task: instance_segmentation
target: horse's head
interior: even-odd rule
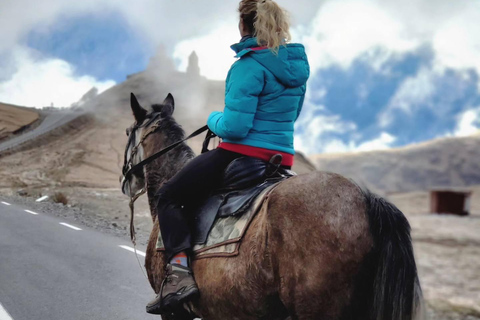
[[[133,93],[131,93],[131,107],[135,121],[130,127],[126,129],[128,140],[125,150],[121,181],[122,192],[127,196],[132,197],[141,192],[145,185],[145,176],[143,167],[134,167],[148,156],[144,149],[144,143],[149,135],[155,132],[158,127],[161,120],[172,115],[174,110],[174,101],[173,96],[169,93],[161,105],[153,105],[149,112],[141,106]]]

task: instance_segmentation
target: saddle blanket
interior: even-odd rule
[[[247,229],[257,212],[263,208],[268,199],[268,195],[279,184],[277,183],[268,187],[261,192],[252,203],[250,207],[242,214],[225,217],[217,217],[210,231],[204,244],[196,244],[193,248],[193,259],[198,259],[214,257],[229,257],[238,255],[241,240]],[[159,231],[156,247],[158,251],[164,251],[164,246],[161,234]]]

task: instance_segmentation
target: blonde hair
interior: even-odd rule
[[[266,46],[271,49],[274,53],[278,53],[279,47],[285,44],[292,39],[289,30],[289,19],[287,11],[280,7],[277,3],[272,0],[241,0],[239,6],[240,17],[253,34],[257,39],[257,43],[261,46]]]

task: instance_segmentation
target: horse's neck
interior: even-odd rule
[[[146,180],[147,194],[152,218],[156,218],[156,210],[157,200],[156,196],[158,191],[163,184],[171,178],[186,165],[189,161],[195,157],[195,155],[190,147],[185,144],[182,144],[153,162],[146,166],[145,178]]]

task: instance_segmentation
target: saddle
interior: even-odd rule
[[[194,213],[193,228],[193,237],[194,251],[199,259],[200,253],[207,253],[209,248],[216,248],[214,256],[225,256],[226,251],[233,255],[238,246],[234,248],[225,247],[219,250],[222,245],[240,241],[243,234],[249,223],[259,208],[264,196],[280,182],[297,174],[292,171],[281,166],[282,156],[277,154],[268,162],[250,157],[243,157],[235,159],[225,170],[223,182],[220,188],[212,193]],[[162,250],[163,244],[159,234],[157,245],[157,249]]]

